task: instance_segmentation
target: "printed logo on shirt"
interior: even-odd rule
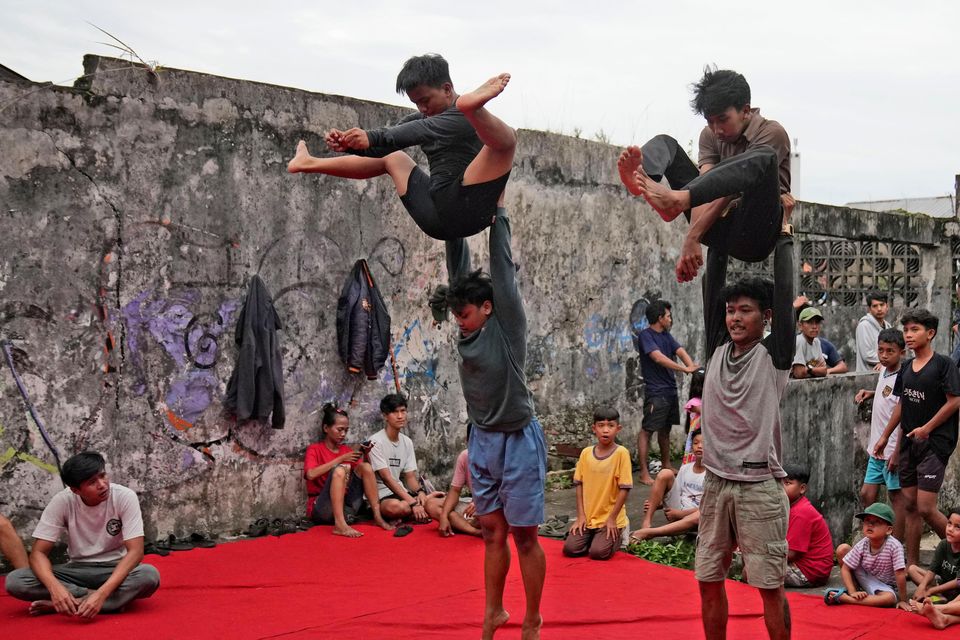
[[[882,397],[885,398],[889,397],[892,393],[893,389],[891,386],[887,385],[887,387],[886,385],[881,393]]]
[[[902,395],[910,400],[914,402],[921,402],[925,400],[925,392],[923,391],[908,388],[904,388]]]
[[[389,458],[388,462],[390,467],[395,467],[399,468],[401,465],[401,459],[397,458]]]
[[[122,529],[122,520],[114,518],[109,520],[106,525],[106,531],[109,535],[114,536],[118,535]]]

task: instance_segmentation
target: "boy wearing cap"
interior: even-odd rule
[[[798,319],[798,327],[800,332],[796,337],[796,346],[795,355],[791,371],[791,377],[800,379],[818,377],[824,377],[830,374],[845,373],[847,369],[846,363],[835,354],[832,360],[827,358],[825,346],[819,336],[823,317],[820,311],[813,307],[806,307],[800,311]]]
[[[864,537],[855,545],[842,544],[837,549],[836,554],[841,567],[841,575],[845,588],[840,589],[832,588],[825,591],[824,600],[827,605],[846,604],[856,604],[865,606],[886,607],[896,606],[904,610],[911,610],[906,598],[906,569],[903,547],[892,535],[895,518],[892,508],[884,503],[874,503],[856,516],[862,520],[862,532]]]

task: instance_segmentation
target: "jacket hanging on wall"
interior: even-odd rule
[[[235,341],[239,350],[235,367],[227,386],[224,406],[236,415],[238,422],[250,419],[264,420],[272,415],[271,426],[277,430],[283,427],[285,420],[283,396],[283,381],[282,358],[276,331],[283,329],[266,285],[257,274],[251,278],[245,302],[237,322]]]
[[[366,260],[360,259],[355,264],[341,292],[338,302],[336,322],[338,353],[350,373],[365,373],[368,379],[375,380],[390,351],[390,317],[382,297],[372,277]]]

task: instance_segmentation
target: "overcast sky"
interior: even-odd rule
[[[814,0],[764,3],[671,1],[660,3],[566,1],[393,2],[378,0],[299,3],[196,1],[135,2],[111,0],[0,0],[0,63],[34,80],[68,83],[82,72],[83,53],[116,54],[88,21],[102,27],[133,47],[145,59],[166,66],[396,104],[410,104],[393,90],[397,73],[406,57],[426,52],[440,52],[449,60],[455,86],[462,92],[503,70],[513,73],[511,84],[490,108],[513,126],[594,137],[601,135],[618,145],[640,143],[661,131],[673,135],[686,147],[696,140],[704,122],[689,110],[689,88],[707,62],[742,72],[751,85],[754,105],[767,117],[778,120],[798,143],[802,167],[793,189],[804,200],[838,204],[850,201],[953,194],[955,174],[960,173],[960,61],[958,39],[960,2],[943,0],[851,2]]]

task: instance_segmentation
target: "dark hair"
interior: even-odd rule
[[[322,408],[321,427],[321,431],[323,431],[323,427],[332,426],[335,424],[337,416],[342,416],[349,419],[348,413],[333,403],[325,403]]]
[[[690,103],[692,109],[697,113],[707,117],[717,115],[732,107],[739,111],[751,102],[751,94],[749,85],[743,75],[731,70],[717,70],[716,65],[706,65],[704,69],[704,74],[700,81],[692,85],[693,97]]]
[[[665,300],[654,300],[648,304],[645,311],[645,315],[648,322],[651,325],[659,321],[659,319],[665,315],[667,311],[672,309],[671,303]]]
[[[448,62],[439,54],[426,54],[409,58],[404,64],[397,77],[396,90],[398,94],[406,94],[418,86],[426,86],[439,88],[445,83],[452,83],[449,72]]]
[[[809,483],[810,473],[808,468],[798,465],[787,465],[783,468],[786,474],[786,479],[795,480],[803,484]]]
[[[866,296],[866,306],[871,306],[873,301],[879,301],[884,303],[888,303],[888,295],[885,293],[877,291],[870,291]]]
[[[394,412],[401,407],[405,408],[408,406],[406,397],[398,393],[392,393],[383,397],[380,403],[379,407],[382,414],[389,414]]]
[[[692,445],[693,440],[698,436],[703,436],[701,427],[693,430],[690,434],[689,439]]]
[[[689,398],[701,398],[703,393],[703,389],[705,378],[705,369],[699,367],[691,376],[689,387]]]
[[[878,342],[884,342],[898,345],[900,349],[905,349],[905,343],[903,334],[900,330],[892,328],[884,328],[878,335]]]
[[[936,334],[939,324],[939,319],[926,309],[913,309],[904,313],[900,321],[903,326],[909,323],[919,324],[928,329],[932,329]]]
[[[947,518],[952,515],[960,515],[960,508],[956,507],[952,507],[949,511],[947,515]]]
[[[772,307],[773,289],[774,289],[773,282],[768,279],[756,277],[749,277],[738,280],[722,288],[718,297],[725,303],[739,297],[747,297],[757,302],[762,312]]]
[[[609,406],[597,406],[593,412],[593,421],[594,423],[602,421],[619,421],[620,415],[618,411],[614,408]]]
[[[101,454],[95,451],[85,451],[71,457],[63,463],[60,474],[62,480],[68,487],[75,488],[79,488],[82,483],[105,470],[105,459]]]
[[[446,298],[449,308],[458,313],[468,304],[481,305],[485,302],[493,300],[493,289],[491,277],[480,269],[457,278],[447,289]]]

